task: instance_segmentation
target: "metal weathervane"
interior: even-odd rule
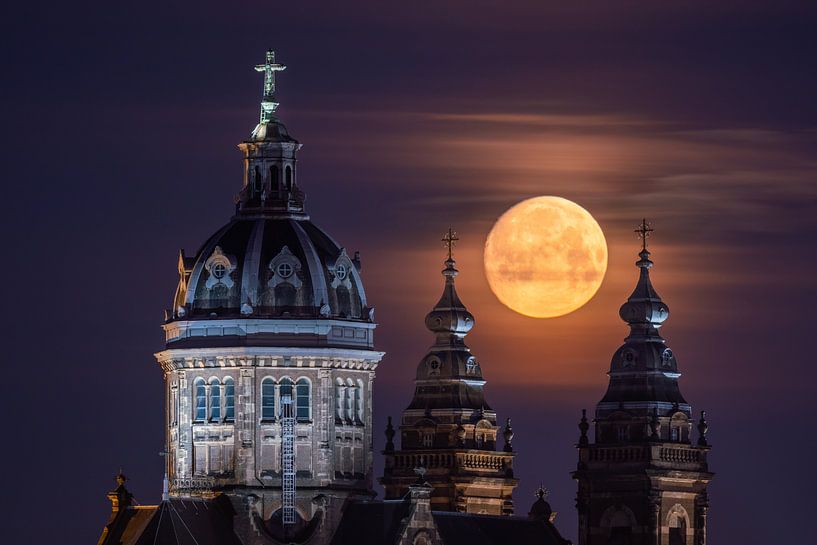
[[[275,52],[269,49],[266,53],[266,60],[264,64],[255,65],[256,72],[264,72],[264,92],[261,104],[261,114],[260,123],[264,124],[269,122],[273,116],[275,111],[279,104],[275,99],[274,95],[276,90],[275,83],[275,73],[285,70],[286,66],[275,62]]]

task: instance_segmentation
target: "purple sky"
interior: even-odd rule
[[[257,119],[262,79],[251,69],[271,46],[288,68],[279,78],[280,117],[303,144],[299,176],[312,218],[351,251],[361,250],[368,298],[377,307],[377,346],[388,353],[377,374],[375,407],[378,430],[410,400],[415,367],[432,340],[422,320],[441,292],[442,234],[451,224],[460,233],[458,291],[478,321],[468,340],[488,380],[488,399],[501,417],[513,416],[518,457],[517,511],[525,513],[541,480],[549,490],[561,532],[575,539],[574,484],[576,425],[581,407],[592,408],[604,392],[608,362],[627,330],[616,313],[636,281],[634,226],[644,215],[655,222],[653,282],[673,311],[663,332],[680,361],[683,393],[696,409],[708,410],[712,441],[711,542],[751,545],[800,540],[809,531],[814,479],[802,472],[817,453],[807,423],[814,409],[815,358],[810,346],[817,318],[817,69],[817,7],[811,2],[744,2],[739,11],[702,3],[586,2],[581,10],[533,0],[526,2],[449,2],[395,5],[379,2],[307,3],[298,7],[258,1],[227,8],[220,2],[134,4],[130,11],[112,4],[43,3],[2,8],[3,205],[8,308],[3,317],[9,429],[2,506],[8,543],[89,543],[98,537],[110,508],[105,497],[121,464],[139,501],[159,500],[162,470],[162,378],[152,353],[162,347],[161,312],[172,303],[178,248],[191,252],[230,217],[242,170],[236,143],[247,137]],[[482,271],[482,245],[495,218],[523,198],[552,194],[575,200],[598,218],[610,246],[609,272],[596,298],[575,314],[552,320],[527,319],[504,308],[490,293]]]

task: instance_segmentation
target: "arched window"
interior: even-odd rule
[[[686,543],[687,523],[688,515],[685,509],[680,504],[676,504],[671,508],[667,518],[669,530],[669,545],[685,545]]]
[[[345,416],[346,420],[353,423],[355,419],[354,407],[356,395],[356,389],[354,383],[351,379],[347,379],[346,413]]]
[[[262,380],[261,389],[261,415],[262,421],[275,421],[275,382],[271,377],[267,377]]]
[[[274,165],[269,168],[270,179],[270,183],[271,191],[275,193],[279,193],[279,183],[278,179],[279,175],[278,167]]]
[[[299,378],[296,384],[296,419],[301,422],[306,422],[310,420],[310,382],[305,378]]]
[[[221,387],[218,379],[214,378],[210,380],[210,416],[209,420],[212,422],[219,422],[221,419]]]
[[[336,381],[336,423],[342,423],[344,419],[345,405],[345,386],[342,379],[338,378]]]
[[[228,377],[224,379],[224,390],[225,405],[224,403],[225,411],[224,420],[227,422],[234,422],[235,416],[235,395],[234,382],[232,378]]]
[[[195,397],[194,422],[203,422],[206,420],[207,406],[207,398],[205,381],[201,377],[194,380],[194,395]]]
[[[338,304],[338,313],[342,316],[346,317],[350,316],[351,312],[351,297],[348,289],[345,286],[341,285],[336,288],[336,293]]]
[[[357,382],[357,387],[355,390],[355,409],[358,423],[363,424],[365,423],[364,413],[363,390],[363,383],[360,379]]]
[[[275,304],[278,307],[290,307],[295,306],[296,300],[296,290],[290,283],[281,283],[274,288]]]
[[[262,176],[261,175],[261,171],[257,165],[254,170],[255,175],[254,176],[254,185],[253,190],[257,192],[261,191],[263,184]]]
[[[292,167],[288,165],[285,170],[285,179],[286,189],[291,191],[293,183],[292,168]]]

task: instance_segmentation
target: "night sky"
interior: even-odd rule
[[[568,539],[577,537],[573,480],[580,409],[592,409],[605,391],[610,358],[628,331],[617,312],[636,282],[638,241],[632,231],[643,216],[654,222],[652,281],[673,312],[662,331],[680,362],[682,391],[695,410],[708,410],[711,443],[710,542],[746,545],[797,542],[813,532],[814,395],[817,274],[817,4],[742,1],[740,9],[693,2],[593,2],[529,2],[249,2],[77,3],[16,3],[2,8],[2,207],[5,310],[2,315],[6,431],[2,484],[3,542],[11,544],[94,543],[111,509],[105,495],[122,465],[137,500],[148,505],[160,498],[163,461],[163,378],[152,354],[163,347],[162,310],[171,306],[179,247],[191,253],[230,217],[242,177],[238,144],[256,124],[263,78],[252,70],[270,47],[288,68],[279,78],[280,117],[303,146],[298,172],[312,219],[349,249],[361,251],[367,296],[377,310],[376,347],[387,352],[375,382],[376,450],[382,449],[386,415],[397,416],[411,398],[415,367],[433,340],[422,321],[442,290],[443,232],[451,225],[458,231],[459,294],[477,320],[468,340],[488,380],[487,397],[501,419],[513,417],[517,458],[517,513],[526,513],[540,482],[550,489],[558,527]],[[543,321],[515,314],[493,298],[482,271],[482,246],[494,220],[516,202],[537,195],[560,195],[587,207],[606,232],[610,255],[607,277],[595,299],[572,315]]]

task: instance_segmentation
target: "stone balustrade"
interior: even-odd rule
[[[592,464],[647,464],[660,467],[673,464],[683,464],[691,466],[701,466],[701,469],[705,469],[707,461],[707,449],[695,446],[683,444],[649,443],[642,445],[594,445],[580,449],[580,455],[582,462]]]
[[[440,468],[455,470],[482,472],[499,472],[511,468],[513,455],[502,453],[469,452],[437,453],[431,451],[418,451],[411,453],[398,453],[391,455],[394,468],[412,470],[418,467],[423,467],[429,470]]]

